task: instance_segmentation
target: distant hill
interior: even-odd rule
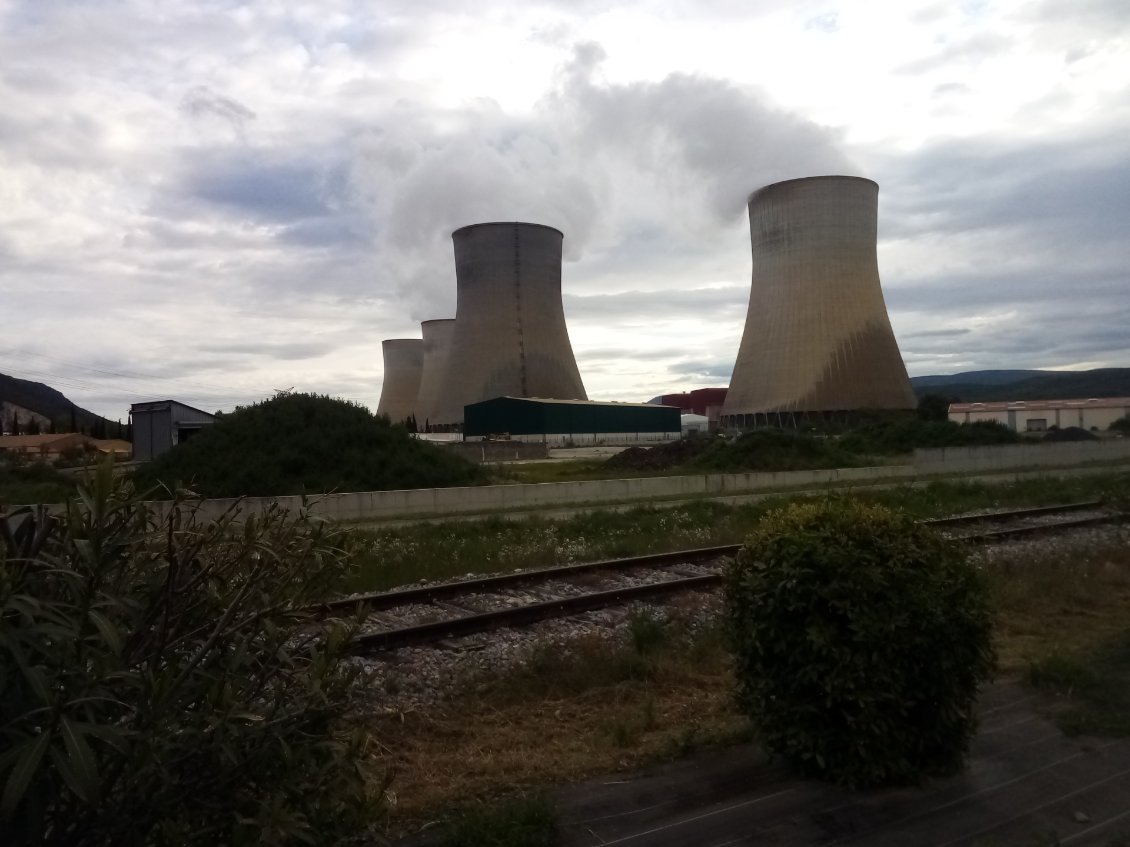
[[[917,395],[934,394],[961,402],[978,402],[1093,398],[1130,396],[1130,368],[1109,368],[1086,371],[997,370],[974,371],[950,375],[934,375],[911,378]]]
[[[76,405],[58,391],[42,383],[24,380],[0,373],[0,404],[9,404],[29,411],[50,421],[55,421],[58,427],[65,431],[71,429],[72,419],[79,429],[89,432],[101,426],[106,427],[108,433],[115,433],[117,426],[117,421],[112,422]]]

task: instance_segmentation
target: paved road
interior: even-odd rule
[[[881,845],[885,847],[940,845],[1080,845],[1130,845],[1130,739],[1069,739],[1037,711],[1036,697],[1016,684],[997,684],[982,697],[982,727],[972,746],[969,767],[961,774],[920,787],[857,792],[793,778],[751,748],[740,748],[673,764],[644,777],[594,783],[561,793],[562,847],[729,847],[733,845]]]

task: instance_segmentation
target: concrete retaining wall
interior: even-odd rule
[[[1111,439],[1113,440],[1030,444],[1019,444],[984,447],[964,447],[929,449],[915,449],[914,454],[914,468],[920,474],[954,474],[1023,468],[1048,467],[1066,467],[1101,462],[1120,462],[1130,460],[1130,439]]]
[[[990,474],[1044,467],[1068,467],[1096,463],[1117,464],[1130,462],[1130,440],[1096,442],[916,450],[913,465],[776,472],[683,476],[347,493],[326,495],[314,500],[311,512],[334,521],[375,521],[488,513],[511,513],[549,508],[731,496],[747,493],[918,481],[944,475]],[[276,501],[285,508],[297,509],[302,498],[296,497],[246,498],[241,505],[244,510],[261,511]],[[202,505],[202,516],[219,515],[236,504],[237,500],[210,500]]]

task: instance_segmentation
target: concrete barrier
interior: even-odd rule
[[[922,482],[948,476],[976,476],[1020,478],[1022,471],[1043,468],[1064,468],[1094,465],[1113,466],[1130,463],[1130,440],[1120,439],[1107,441],[915,450],[913,465],[641,478],[342,493],[310,498],[312,513],[330,520],[348,522],[532,512],[543,509],[686,500],[697,498],[731,498],[745,494],[815,488]],[[301,496],[210,500],[201,505],[201,515],[215,518],[237,504],[245,512],[260,512],[274,503],[293,511],[301,506]]]
[[[1109,439],[1111,440],[1054,443],[920,449],[914,450],[914,467],[918,474],[959,474],[992,470],[1005,470],[1040,467],[1068,467],[1103,462],[1124,462],[1130,459],[1130,439]]]

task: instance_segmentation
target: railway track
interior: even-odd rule
[[[364,612],[365,619],[351,646],[356,653],[372,653],[447,640],[502,627],[522,626],[642,599],[710,588],[720,582],[725,564],[740,548],[740,544],[709,547],[524,571],[339,599],[310,609],[321,616]],[[953,538],[966,543],[998,543],[1015,537],[1054,532],[1122,520],[1124,515],[1105,509],[1099,501],[935,519],[925,522]]]

